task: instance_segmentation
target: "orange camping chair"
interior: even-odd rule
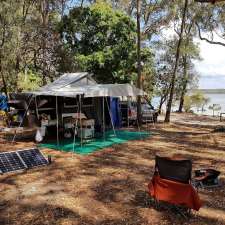
[[[178,206],[181,206],[189,210],[193,209],[195,210],[199,210],[201,206],[201,202],[197,193],[191,184],[192,163],[191,160],[162,157],[156,155],[155,162],[155,172],[153,177],[151,181],[148,186],[150,195],[158,202],[161,201],[166,202],[172,204],[184,217],[184,214],[179,210]]]

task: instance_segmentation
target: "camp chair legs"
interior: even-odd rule
[[[185,207],[173,205],[166,202],[161,201],[163,202],[156,200],[158,199],[154,199],[154,206],[156,210],[160,210],[161,206],[162,208],[162,203],[164,208],[165,207],[167,210],[178,213],[181,216],[185,219],[188,219],[191,215],[191,209]]]
[[[173,205],[175,206],[173,206],[177,213],[178,212],[183,218],[188,219],[189,216],[190,218],[191,213],[191,209],[189,209],[185,207],[180,207]]]

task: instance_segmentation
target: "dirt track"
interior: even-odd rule
[[[56,224],[71,225],[126,225],[159,224],[225,224],[225,133],[212,133],[212,126],[205,126],[198,123],[199,117],[184,117],[191,123],[182,123],[182,116],[174,115],[174,122],[169,125],[159,124],[150,130],[155,134],[144,141],[131,141],[126,144],[114,146],[87,156],[83,156],[51,150],[42,150],[46,155],[51,154],[54,162],[49,166],[31,170],[27,172],[4,175],[0,177],[0,225],[52,225]],[[191,217],[187,220],[173,212],[169,211],[164,208],[156,209],[146,194],[148,183],[152,176],[154,169],[154,158],[156,153],[165,155],[179,154],[193,159],[193,169],[208,167],[215,168],[221,171],[220,179],[223,187],[207,190],[200,190],[200,197],[204,201],[204,205],[199,212],[193,212]],[[0,151],[9,150],[34,145],[30,142],[25,142],[14,145],[0,144]],[[213,125],[214,120],[208,120],[208,124]],[[208,119],[204,118],[204,123]]]

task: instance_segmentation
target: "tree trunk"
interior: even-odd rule
[[[161,114],[162,107],[163,103],[163,97],[161,97],[159,106],[158,113]]]
[[[16,93],[18,90],[18,81],[20,69],[20,57],[18,56],[17,55],[16,59],[15,74],[16,76],[14,81],[15,91]]]
[[[137,86],[140,90],[142,88],[141,73],[141,57],[140,53],[141,49],[141,36],[140,19],[140,14],[141,0],[137,0],[136,4],[137,10],[137,70],[138,74],[137,81]],[[141,96],[138,96],[137,103],[137,117],[139,125],[143,124],[142,123],[141,103]]]
[[[176,59],[174,69],[171,80],[171,87],[170,91],[169,98],[167,106],[166,114],[165,118],[165,122],[170,122],[170,116],[172,104],[174,92],[175,86],[176,75],[179,61],[180,55],[180,48],[182,41],[184,28],[186,15],[187,10],[188,6],[188,0],[185,0],[185,3],[182,17],[182,21],[180,33],[178,42],[177,46],[176,55]]]
[[[161,114],[162,106],[165,102],[167,98],[167,95],[163,95],[162,97],[161,95],[159,106],[158,113]]]
[[[185,56],[183,58],[183,65],[184,69],[183,80],[183,85],[181,94],[180,98],[180,102],[178,112],[181,113],[182,113],[183,109],[184,101],[184,97],[186,93],[187,89],[186,91],[187,88],[188,80],[187,74],[188,76],[187,71],[187,56],[185,53]]]
[[[178,112],[181,113],[183,112],[184,99],[185,93],[182,91],[180,98],[180,100]]]
[[[8,96],[8,91],[6,83],[5,78],[2,71],[1,57],[1,54],[0,57],[0,73],[2,78],[4,93],[5,91],[6,96]]]

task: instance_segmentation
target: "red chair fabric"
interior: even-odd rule
[[[186,184],[160,178],[158,175],[154,175],[151,181],[148,186],[150,195],[156,199],[162,201],[168,202],[172,204],[178,205],[182,205],[194,210],[198,211],[200,208],[202,204],[197,193],[191,184]]]

